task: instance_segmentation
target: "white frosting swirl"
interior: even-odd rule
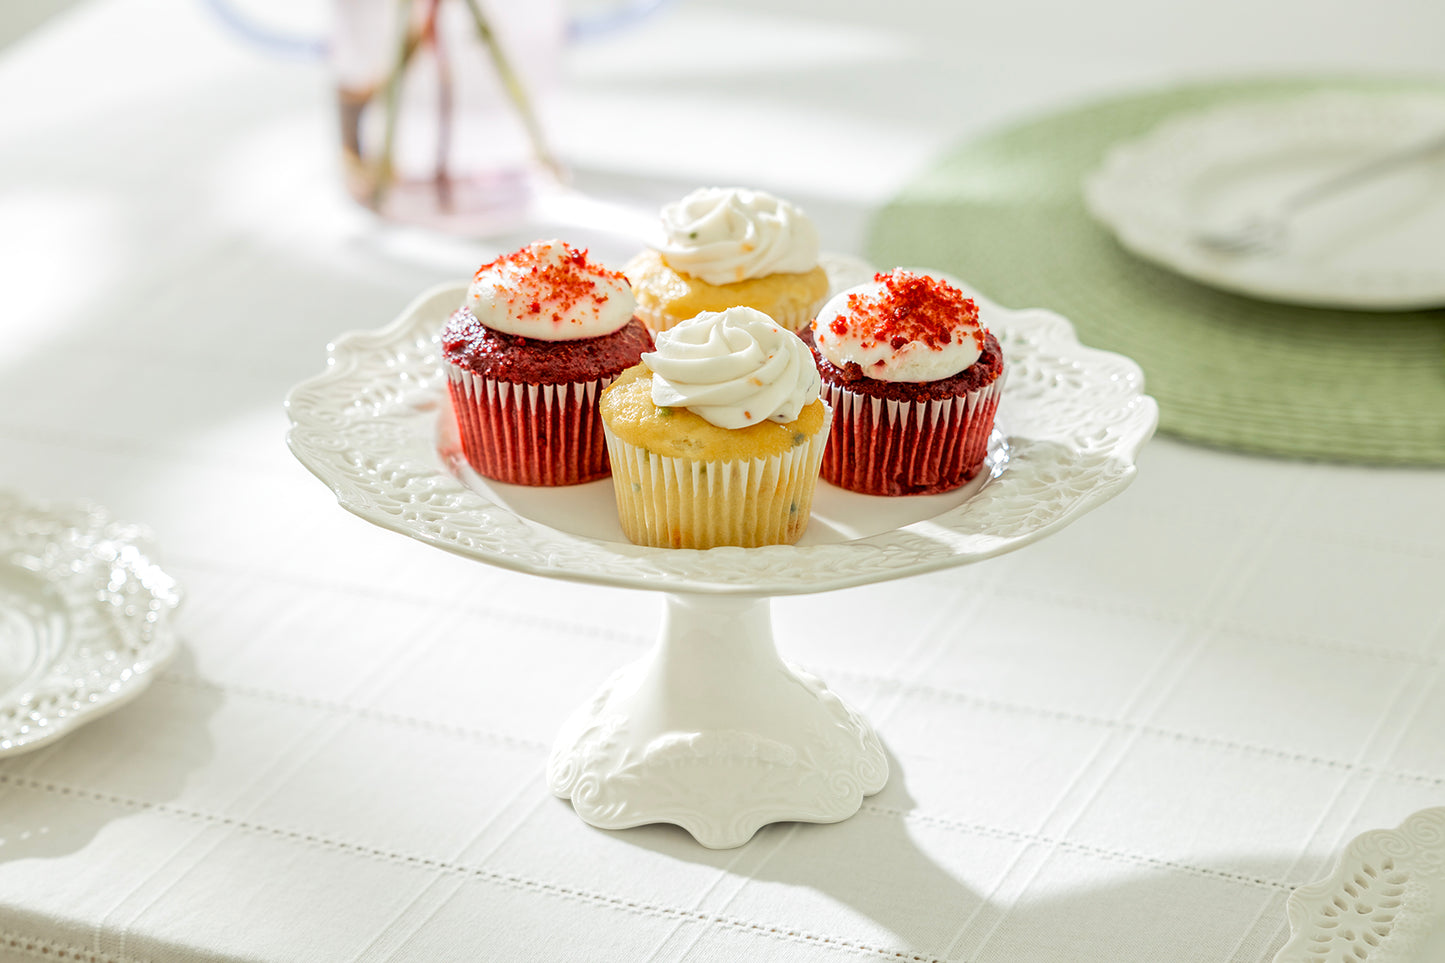
[[[984,332],[978,321],[976,305],[956,288],[927,276],[896,269],[893,273],[840,292],[823,306],[812,325],[814,342],[820,355],[840,369],[851,362],[859,365],[865,377],[884,381],[917,383],[941,380],[965,370],[979,359],[984,341]],[[907,290],[911,287],[923,287],[923,298]]]
[[[812,356],[803,341],[758,310],[736,306],[721,312],[705,312],[655,335],[656,350],[641,356],[652,373],[652,401],[659,406],[685,407],[719,428],[738,429],[769,420],[784,424],[795,420],[819,396],[820,378]]]
[[[662,209],[661,216],[666,239],[658,249],[671,269],[717,286],[778,273],[805,273],[818,266],[819,240],[816,228],[800,208],[764,192],[737,188],[701,188]]]
[[[479,322],[496,331],[541,340],[571,340],[608,335],[622,328],[632,319],[637,303],[624,276],[590,262],[586,253],[556,240],[538,241],[481,267],[473,278],[465,302]]]

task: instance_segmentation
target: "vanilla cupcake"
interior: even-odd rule
[[[832,484],[861,493],[886,496],[943,493],[960,487],[977,474],[984,462],[1003,383],[1004,361],[997,339],[981,324],[977,303],[952,285],[929,276],[899,269],[838,294],[826,304],[804,337],[813,347],[823,385],[822,396],[836,412],[820,476]]]
[[[479,267],[462,305],[448,320],[440,341],[464,457],[480,475],[499,481],[538,487],[577,484],[606,476],[609,470],[597,407],[602,389],[652,347],[652,336],[634,314],[634,302],[626,278],[589,260],[587,253],[555,240],[537,242]]]
[[[758,310],[737,306],[722,312],[705,312],[656,335],[656,351],[642,355],[642,363],[622,373],[602,395],[600,411],[610,457],[619,515],[625,535],[634,543],[659,547],[704,549],[722,545],[751,546],[794,543],[806,528],[831,412],[819,398],[820,377],[805,343]]]
[[[800,208],[764,192],[737,188],[703,188],[662,209],[663,242],[655,249],[645,250],[624,267],[638,301],[638,315],[654,331],[663,331],[704,311],[718,312],[740,305],[757,309],[791,332],[805,327],[828,296],[829,282],[819,263],[819,241],[816,229]]]

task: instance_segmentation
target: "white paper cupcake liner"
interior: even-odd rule
[[[770,314],[774,321],[783,327],[796,333],[810,324],[826,301],[826,297],[810,305],[803,305],[791,311],[783,311]]]
[[[821,477],[830,483],[854,491],[879,495],[934,494],[956,489],[975,476],[984,460],[1002,385],[1002,376],[991,384],[959,396],[941,400],[913,401],[876,398],[824,383],[822,395],[836,412],[829,444],[821,462]]]
[[[450,386],[463,452],[472,468],[485,477],[505,482],[535,486],[556,486],[582,483],[606,476],[609,468],[597,406],[600,394],[612,378],[550,385],[520,384],[487,378],[455,365],[447,365]]]
[[[704,461],[663,456],[624,441],[604,426],[619,514],[625,535],[634,543],[659,547],[702,549],[726,545],[749,547],[796,542],[806,527],[832,414],[827,410],[822,428],[809,439],[785,452],[768,457],[727,461]]]

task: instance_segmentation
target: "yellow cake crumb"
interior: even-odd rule
[[[639,364],[626,370],[603,392],[599,405],[601,417],[613,433],[628,443],[666,457],[708,461],[728,461],[769,457],[806,443],[821,428],[824,418],[824,403],[818,399],[804,407],[797,420],[784,424],[766,421],[739,429],[726,429],[713,425],[685,408],[658,407],[651,399],[652,373],[645,365]]]
[[[810,322],[829,294],[829,280],[820,266],[803,273],[782,273],[720,285],[711,284],[699,278],[677,272],[667,264],[663,255],[654,250],[646,250],[633,258],[622,270],[632,286],[637,303],[637,315],[654,331],[665,330],[704,311],[721,311],[738,306],[752,307],[766,314],[783,327],[796,332]]]

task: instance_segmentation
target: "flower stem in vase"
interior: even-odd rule
[[[518,113],[530,141],[537,160],[551,175],[559,180],[563,178],[563,169],[547,146],[524,85],[512,66],[499,40],[481,8],[478,0],[465,0],[474,21],[479,37],[488,50],[503,86]]]
[[[357,0],[340,8],[349,19],[338,33],[340,136],[348,189],[355,199],[384,218],[461,233],[499,230],[523,216],[537,175],[562,179],[562,169],[547,147],[526,81],[507,54],[514,35],[481,0]],[[503,0],[500,14],[517,18],[515,43],[530,52],[541,50],[545,67],[555,55],[548,22],[517,0]]]
[[[420,43],[420,34],[412,30],[412,10],[413,0],[400,0],[398,21],[399,25],[398,51],[395,65],[386,79],[384,90],[384,126],[382,150],[376,165],[370,203],[373,209],[379,210],[394,177],[393,159],[401,89],[406,70]]]
[[[437,71],[438,94],[437,99],[438,121],[437,126],[436,167],[434,177],[438,209],[449,213],[453,206],[449,165],[452,129],[454,121],[453,79],[448,51],[438,36],[437,22],[442,0],[431,0],[422,36],[433,50]]]

